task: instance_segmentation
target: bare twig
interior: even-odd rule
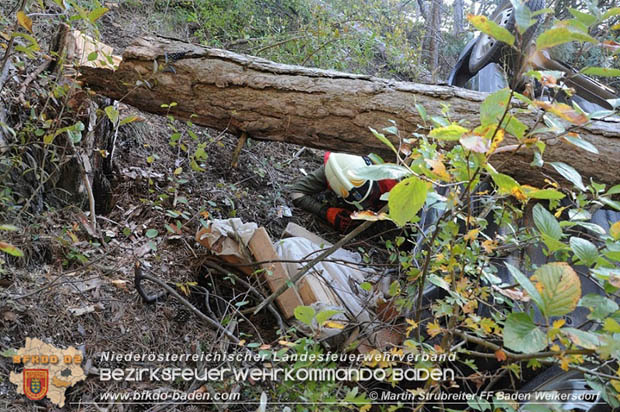
[[[477,344],[491,350],[496,351],[500,350],[504,352],[507,358],[512,361],[519,361],[569,355],[586,355],[595,353],[595,350],[589,349],[564,350],[562,351],[551,351],[531,353],[517,354],[507,351],[502,347],[484,339],[473,336],[457,330],[453,332],[453,333],[469,342]],[[489,354],[476,352],[476,354],[482,357],[491,357],[495,358],[495,354]]]
[[[232,156],[231,167],[234,169],[236,169],[238,165],[238,161],[241,151],[245,144],[247,140],[248,136],[246,132],[242,132],[240,136]]]

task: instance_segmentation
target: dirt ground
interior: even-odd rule
[[[201,219],[234,217],[266,227],[272,239],[278,239],[288,222],[295,222],[331,241],[339,237],[330,228],[311,216],[293,207],[285,192],[285,185],[322,164],[322,152],[287,144],[249,140],[241,152],[237,168],[230,167],[237,137],[140,112],[121,104],[121,117],[136,115],[142,120],[121,127],[115,150],[115,172],[111,182],[113,207],[111,212],[97,217],[97,225],[104,236],[105,244],[90,236],[83,223],[88,219],[82,210],[69,206],[42,213],[16,240],[27,256],[21,260],[10,260],[8,270],[0,274],[0,351],[6,356],[0,357],[0,411],[60,410],[47,400],[33,402],[18,394],[7,376],[15,368],[10,359],[11,350],[20,348],[27,337],[35,337],[58,347],[74,346],[85,354],[83,367],[88,378],[66,391],[66,410],[95,411],[158,410],[212,410],[213,406],[145,406],[89,403],[102,393],[146,389],[191,391],[199,388],[199,384],[135,382],[100,383],[97,368],[130,366],[121,362],[102,362],[99,355],[106,350],[121,353],[192,353],[222,351],[229,343],[173,298],[151,305],[144,304],[133,287],[135,262],[143,262],[145,270],[172,285],[190,287],[196,280],[205,288],[187,298],[203,310],[206,306],[223,320],[230,315],[234,303],[249,301],[247,288],[205,267],[204,262],[208,252],[193,240]],[[165,11],[155,10],[137,1],[114,8],[103,19],[102,40],[120,51],[137,35],[153,32],[192,40],[189,27],[161,18]],[[278,339],[275,317],[266,312],[229,327],[232,332],[250,341],[272,343]],[[179,148],[170,146],[171,123],[192,152],[199,143],[206,143],[202,172],[192,171],[187,157]],[[257,407],[238,405],[223,405],[219,410],[253,410]],[[165,227],[178,221],[183,223],[177,233],[169,233]],[[257,289],[266,292],[258,277],[246,279]],[[260,389],[250,387],[244,397],[260,396]],[[214,387],[218,390],[242,390],[238,387]],[[170,365],[155,362],[147,366],[165,367]],[[149,229],[157,229],[158,235],[150,237]],[[363,241],[351,247],[369,247]],[[197,135],[196,140],[190,137],[188,129]],[[157,154],[152,164],[147,159]],[[179,167],[184,173],[175,175]]]

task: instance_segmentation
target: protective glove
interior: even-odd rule
[[[352,228],[352,220],[350,216],[352,214],[348,209],[331,207],[326,209],[325,218],[328,222],[340,232],[345,233]]]

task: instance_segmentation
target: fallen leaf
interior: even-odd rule
[[[113,284],[113,285],[122,290],[128,291],[127,284],[127,280],[116,279],[109,282]]]
[[[350,215],[351,219],[356,220],[378,221],[383,220],[389,220],[388,214],[384,212],[380,213],[368,210],[363,211],[359,211],[355,212]]]
[[[507,356],[505,352],[501,349],[497,349],[499,350],[495,351],[495,356],[497,360],[501,362],[507,360]]]
[[[17,19],[19,24],[27,30],[32,33],[32,20],[26,15],[24,11],[21,10],[17,12]]]
[[[329,320],[331,321],[328,321],[324,322],[323,326],[328,328],[337,329],[344,329],[345,326],[341,323],[333,321]]]

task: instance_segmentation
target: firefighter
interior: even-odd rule
[[[358,156],[347,154],[326,152],[324,158],[324,164],[313,172],[288,187],[289,192],[295,207],[299,207],[320,217],[329,223],[336,229],[342,233],[348,232],[354,225],[350,215],[357,210],[368,210],[377,211],[386,203],[380,200],[381,195],[391,190],[398,181],[390,179],[376,181],[359,178],[354,174],[355,170],[373,164],[370,158],[366,156]],[[330,188],[341,201],[339,205],[331,205],[325,204],[318,199],[318,195]]]

